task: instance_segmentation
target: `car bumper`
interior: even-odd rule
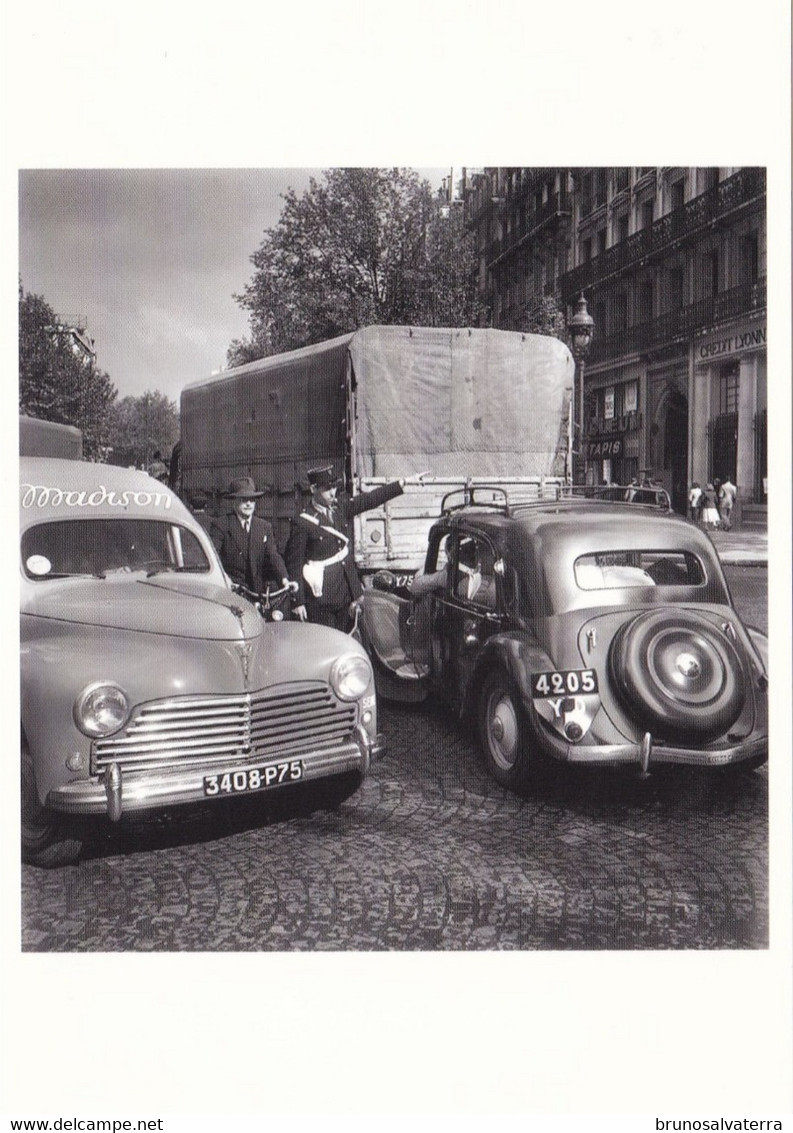
[[[729,747],[714,749],[696,749],[672,746],[668,744],[654,744],[651,738],[637,743],[614,745],[553,745],[551,754],[561,761],[582,764],[635,764],[645,772],[655,764],[678,764],[699,767],[719,768],[768,756],[768,735],[758,735]]]
[[[117,764],[111,764],[101,775],[64,784],[48,792],[46,805],[54,810],[73,815],[107,815],[113,820],[119,819],[122,813],[147,811],[172,806],[254,794],[268,795],[286,785],[294,788],[344,773],[359,772],[362,778],[367,774],[372,759],[381,757],[385,749],[383,735],[371,736],[360,726],[354,738],[344,744],[283,753],[278,759],[245,758],[217,764],[158,770],[123,772]],[[256,791],[246,791],[206,795],[203,781],[209,776],[220,779],[223,775],[293,761],[300,760],[303,766],[302,777],[296,781],[287,779]]]

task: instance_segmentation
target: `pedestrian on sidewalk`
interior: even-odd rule
[[[719,506],[722,528],[726,531],[731,530],[731,515],[737,496],[737,489],[728,473],[726,478],[722,483],[719,492]]]
[[[702,494],[701,503],[701,517],[703,526],[718,529],[720,524],[719,512],[717,506],[717,499],[713,484],[708,482]]]
[[[702,490],[698,481],[693,481],[688,497],[689,507],[689,517],[694,523],[699,523],[700,519],[700,511],[702,496]]]

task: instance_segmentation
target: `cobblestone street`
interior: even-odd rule
[[[484,773],[475,741],[436,704],[416,710],[385,705],[380,712],[388,750],[360,791],[336,812],[263,821],[256,800],[207,820],[115,829],[96,839],[78,866],[49,871],[22,867],[22,945],[29,951],[275,950],[692,949],[764,948],[767,944],[767,770],[727,777],[698,774],[685,769],[655,773],[645,782],[632,773],[558,770],[525,800],[502,789]],[[765,624],[764,570],[753,567],[730,578],[737,601],[748,621]]]

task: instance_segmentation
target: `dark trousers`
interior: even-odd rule
[[[333,608],[306,596],[306,608],[309,622],[324,625],[347,633],[352,628],[352,620],[349,614],[349,607]]]

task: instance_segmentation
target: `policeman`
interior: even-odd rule
[[[337,482],[332,466],[310,469],[307,474],[311,490],[310,506],[294,520],[285,555],[290,575],[298,584],[295,613],[301,620],[309,620],[341,630],[348,630],[351,624],[350,605],[363,592],[355,565],[347,527],[353,517],[402,494],[406,480],[400,479],[355,496],[337,496]]]
[[[278,550],[271,525],[266,521],[254,515],[256,502],[265,493],[256,490],[254,482],[249,476],[232,480],[225,497],[231,501],[231,510],[223,516],[212,520],[210,534],[225,570],[232,582],[240,584],[257,593],[262,593],[272,581],[281,586],[289,586],[295,593],[298,587],[290,582],[286,566]]]

